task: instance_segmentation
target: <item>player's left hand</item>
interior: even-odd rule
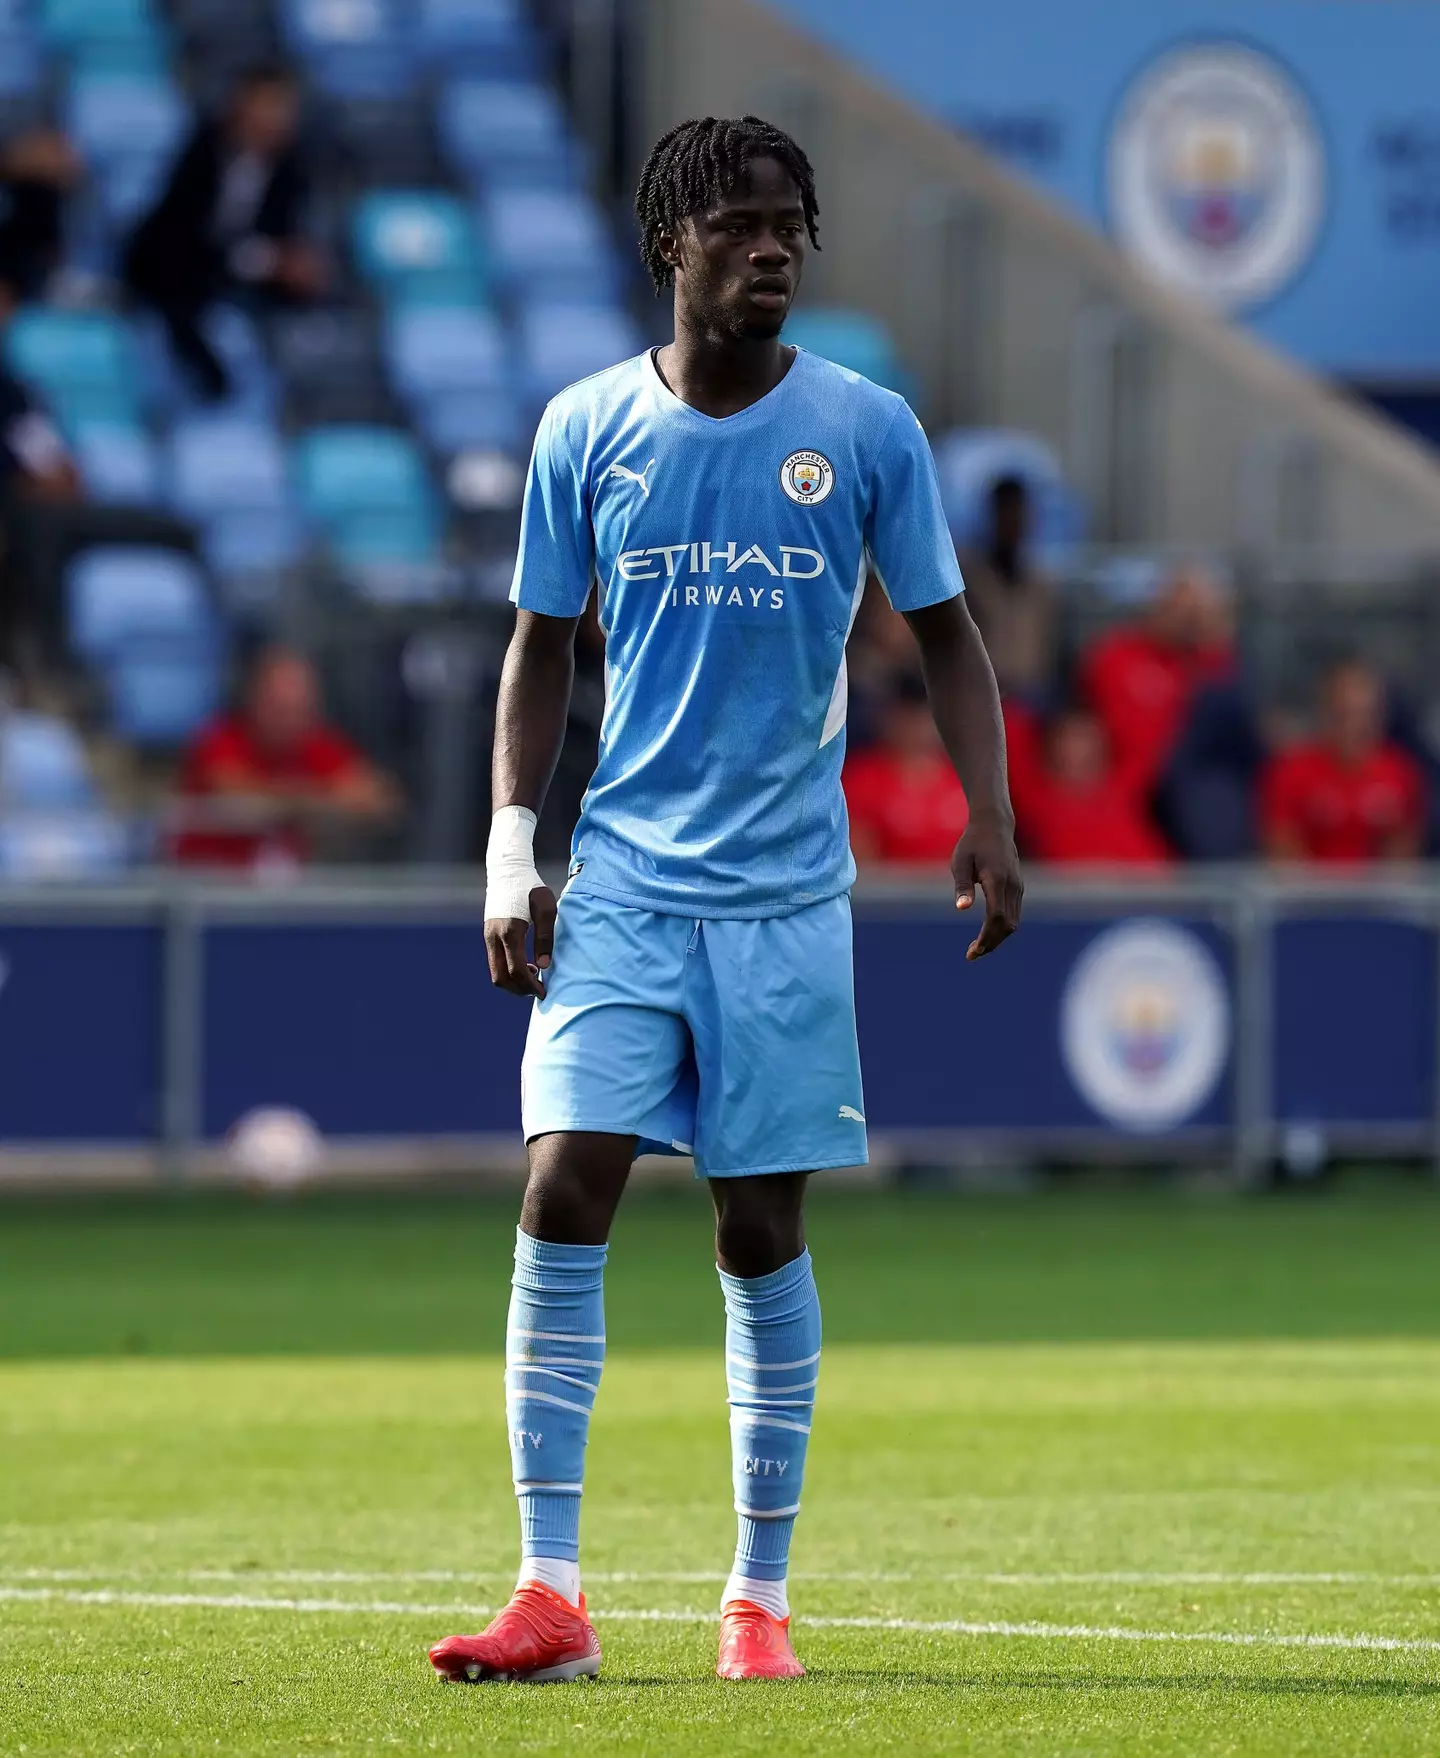
[[[1021,919],[1023,884],[1012,828],[997,821],[973,816],[952,855],[951,868],[955,885],[957,910],[965,911],[974,907],[977,885],[983,894],[986,913],[980,932],[967,950],[967,960],[973,961],[994,950],[1018,928]]]

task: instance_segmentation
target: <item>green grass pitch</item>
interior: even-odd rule
[[[733,1687],[714,1680],[715,1606],[733,1538],[717,1293],[700,1193],[641,1195],[621,1214],[608,1281],[611,1350],[591,1440],[583,1551],[607,1664],[598,1684],[539,1688],[442,1686],[428,1672],[426,1643],[480,1622],[509,1590],[515,1550],[499,1359],[514,1201],[449,1195],[254,1203],[228,1197],[0,1207],[0,1754],[836,1753],[1430,1755],[1440,1751],[1440,1195],[1419,1186],[1244,1201],[1093,1193],[1018,1200],[816,1192],[810,1229],[826,1316],[826,1350],[792,1589],[805,1682]]]

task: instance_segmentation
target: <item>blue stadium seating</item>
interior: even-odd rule
[[[119,319],[107,313],[66,311],[32,305],[15,316],[6,332],[6,351],[13,370],[38,393],[68,429],[87,421],[135,422],[137,416],[134,367],[127,332]]]
[[[104,665],[138,641],[166,641],[194,651],[216,647],[215,620],[205,583],[194,561],[177,551],[156,548],[107,546],[86,550],[71,562],[66,575],[67,623],[72,646],[85,660]]]
[[[914,379],[899,362],[891,335],[882,323],[866,314],[838,309],[812,309],[795,312],[785,324],[784,339],[905,395],[913,396]]]
[[[562,190],[500,187],[492,191],[485,207],[492,258],[497,274],[518,294],[530,299],[562,298],[590,302],[613,293],[617,279],[612,243],[593,203],[587,196]]]
[[[560,303],[535,303],[525,308],[519,317],[526,393],[539,404],[569,384],[640,352],[641,342],[632,320],[618,308]]]
[[[382,293],[407,299],[427,298],[437,302],[472,302],[482,295],[483,281],[477,236],[471,216],[458,199],[431,191],[373,192],[360,201],[353,220],[354,253],[362,275]]]
[[[259,516],[249,510],[218,513],[208,519],[201,530],[201,544],[207,563],[225,585],[226,604],[233,607],[237,596],[252,601],[257,595],[252,587],[241,584],[246,576],[268,576],[297,564],[305,552],[304,534],[293,510],[284,507]]]
[[[284,0],[279,10],[282,28],[289,43],[299,53],[307,58],[339,49],[384,45],[397,35],[397,8],[387,0]]]
[[[175,510],[200,525],[202,549],[213,571],[222,578],[271,573],[296,563],[303,552],[303,537],[291,498],[286,459],[278,434],[270,425],[240,416],[195,416],[177,424],[170,438],[169,478]]]
[[[78,425],[69,438],[87,493],[97,502],[108,504],[153,506],[160,500],[160,477],[155,445],[149,433],[137,424],[86,421]]]
[[[541,71],[542,56],[519,0],[420,0],[418,26],[419,45],[426,59],[439,68],[480,72],[492,78],[524,78]]]
[[[0,97],[9,98],[24,96],[38,91],[42,83],[43,71],[38,49],[30,33],[19,24],[8,20],[0,24]]]
[[[38,21],[43,39],[54,51],[71,51],[89,44],[152,43],[159,35],[156,18],[148,0],[39,0]]]
[[[44,810],[68,810],[92,805],[94,796],[84,745],[70,724],[51,715],[37,712],[14,710],[0,715],[0,802],[7,812],[17,807]]]
[[[436,118],[443,146],[453,164],[468,178],[498,185],[565,188],[576,180],[576,155],[559,101],[548,87],[528,82],[503,82],[492,79],[456,79],[441,89]]]
[[[295,442],[294,475],[302,509],[325,538],[332,554],[345,565],[433,561],[439,551],[439,523],[432,490],[422,460],[411,436],[398,430],[361,426],[339,426],[311,431]]]
[[[0,818],[0,875],[13,881],[48,881],[110,877],[126,864],[129,840],[125,826],[111,814],[96,810],[69,811],[25,811]]]
[[[235,415],[196,415],[178,422],[171,433],[168,459],[171,494],[176,510],[184,516],[201,522],[218,513],[240,511],[268,514],[288,511],[290,500],[285,457],[277,432],[268,424]]]
[[[526,426],[517,398],[507,389],[447,391],[429,397],[414,410],[415,423],[428,446],[443,458],[471,449],[497,449],[508,452],[520,449],[526,438]]]
[[[134,635],[119,644],[104,668],[114,730],[124,738],[142,747],[171,747],[187,742],[222,705],[224,684],[223,655],[214,639],[156,635]]]
[[[412,404],[444,392],[501,389],[508,381],[505,343],[499,324],[490,312],[462,307],[405,305],[393,310],[386,323],[384,346],[391,375],[398,392]]]
[[[95,164],[115,159],[169,158],[186,127],[188,112],[183,100],[167,79],[123,74],[103,74],[86,71],[72,77],[65,103],[65,126],[74,144],[85,158]]]

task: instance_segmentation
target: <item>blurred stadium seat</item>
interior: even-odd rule
[[[524,10],[517,0],[419,0],[418,42],[421,52],[432,65],[483,73],[491,77],[514,78],[529,76],[539,71],[543,57]]]
[[[56,52],[82,55],[97,50],[102,58],[107,50],[114,50],[117,65],[127,49],[137,58],[148,52],[160,53],[162,41],[159,24],[148,0],[42,0],[38,8],[38,27],[47,46]]]
[[[160,471],[155,443],[148,432],[138,424],[89,420],[78,423],[69,437],[86,492],[97,501],[105,504],[148,506],[160,501]]]
[[[568,384],[624,360],[640,351],[640,341],[632,320],[617,308],[556,302],[530,304],[520,317],[521,349],[525,391],[534,402],[544,402]]]
[[[356,261],[363,276],[381,296],[442,302],[478,300],[483,290],[479,243],[472,218],[460,201],[442,193],[418,190],[375,192],[363,197],[355,212],[353,235]]]
[[[784,339],[860,374],[915,401],[915,380],[898,359],[893,339],[882,322],[866,314],[847,310],[818,308],[796,312],[785,322]]]
[[[0,875],[13,881],[28,882],[110,877],[126,864],[129,837],[125,826],[110,813],[97,810],[72,811],[28,811],[0,816]]]
[[[222,705],[224,677],[222,648],[212,634],[132,634],[118,643],[104,668],[113,729],[120,736],[143,748],[178,746],[189,740]]]
[[[6,332],[6,352],[14,372],[34,389],[68,429],[88,420],[133,424],[138,418],[135,366],[123,322],[109,313],[66,311],[32,305],[18,313]]]
[[[201,645],[214,643],[214,617],[205,583],[193,560],[175,550],[106,546],[86,550],[71,563],[66,575],[67,623],[72,647],[84,658],[102,666],[130,642],[153,638]]]
[[[341,567],[364,568],[372,564],[426,564],[439,559],[439,523],[433,492],[420,454],[411,437],[401,430],[356,426],[336,427],[303,434],[295,445],[295,479],[302,508]]]
[[[574,180],[576,156],[561,106],[550,88],[531,82],[504,82],[492,79],[455,79],[441,89],[436,117],[442,144],[453,165],[472,182],[500,184],[565,187]]]
[[[53,715],[28,710],[13,710],[0,714],[0,805],[7,813],[17,807],[34,810],[72,809],[92,805],[94,796],[85,749],[74,728]]]
[[[391,312],[385,328],[385,352],[394,384],[406,401],[417,406],[446,391],[494,390],[502,388],[508,379],[506,352],[500,325],[489,312],[470,308],[403,304]]]
[[[502,187],[492,191],[485,205],[489,241],[496,272],[507,287],[527,300],[570,298],[578,303],[608,297],[618,281],[612,245],[592,200],[581,194],[564,190]]]

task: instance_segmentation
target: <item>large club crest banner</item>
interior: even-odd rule
[[[1261,336],[1323,370],[1376,381],[1433,378],[1440,368],[1440,11],[1436,0],[1108,0],[1076,6],[1072,0],[1016,0],[1001,8],[974,0],[831,0],[821,9],[799,0],[772,0],[788,18],[964,132],[1112,237],[1146,273],[1253,327]]]

